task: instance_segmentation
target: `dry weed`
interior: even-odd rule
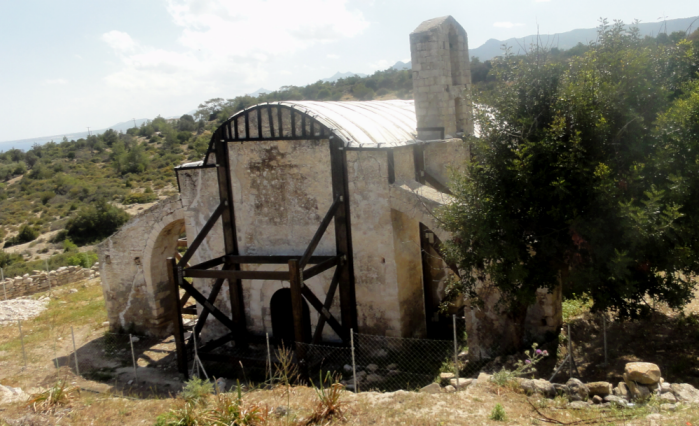
[[[328,372],[324,380],[321,373],[319,387],[313,386],[318,398],[318,401],[310,417],[305,421],[305,425],[312,425],[331,420],[335,418],[344,419],[343,410],[345,403],[342,399],[342,394],[344,387],[334,378]],[[327,388],[325,383],[333,383]]]
[[[36,394],[32,394],[26,405],[30,407],[36,412],[50,412],[58,406],[67,404],[80,396],[80,388],[77,386],[68,386],[64,380],[60,380],[45,391]]]

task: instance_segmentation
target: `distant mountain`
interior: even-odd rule
[[[469,55],[477,57],[482,61],[488,60],[503,54],[502,46],[506,45],[512,48],[512,54],[521,54],[532,45],[536,43],[537,35],[530,35],[522,38],[512,38],[502,41],[494,39],[490,39],[480,47],[469,49]],[[580,43],[586,44],[597,39],[597,28],[591,29],[578,29],[567,32],[548,35],[538,35],[539,43],[549,47],[556,47],[563,50],[569,49]],[[642,36],[656,36],[660,33],[666,32],[668,34],[678,31],[687,31],[699,27],[699,17],[676,19],[652,23],[642,23],[637,26]]]
[[[323,79],[320,81],[332,83],[335,82],[340,79],[345,78],[356,76],[359,77],[367,77],[367,74],[357,73],[348,72],[344,73],[337,72],[336,74],[329,78]]]
[[[253,92],[245,95],[253,97],[258,97],[263,94],[267,94],[272,92],[272,90],[268,90],[263,88],[261,88]]]
[[[14,148],[26,151],[31,148],[35,144],[43,144],[50,141],[59,142],[65,137],[69,140],[76,140],[80,138],[84,138],[88,136],[88,131],[80,132],[66,134],[62,134],[26,139],[0,142],[0,153]],[[109,129],[125,132],[128,129],[134,127],[134,120],[128,120],[130,121],[121,122],[107,128],[102,129],[90,130],[90,134],[100,134]],[[148,119],[135,119],[136,126],[140,126],[143,123],[149,121]]]
[[[393,66],[388,69],[390,69],[399,71],[402,70],[407,70],[411,69],[411,61],[406,62],[398,61]]]

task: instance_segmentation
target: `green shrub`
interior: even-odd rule
[[[588,295],[584,294],[579,296],[573,294],[573,297],[564,299],[562,303],[562,315],[564,323],[568,322],[571,318],[581,315],[585,312],[589,311],[593,303],[591,299]]]
[[[101,200],[92,205],[85,207],[78,212],[76,216],[70,219],[66,225],[67,236],[74,242],[79,245],[84,245],[100,241],[116,232],[120,226],[127,222],[130,216],[124,210],[110,204],[103,200]]]
[[[96,261],[97,263],[98,258],[97,254],[93,252],[81,252],[83,253],[78,253],[72,256],[67,259],[67,263],[72,266],[80,266],[84,268],[90,268]]]
[[[9,247],[15,245],[23,244],[35,240],[39,236],[40,232],[37,228],[28,224],[25,224],[20,227],[19,233],[15,236],[7,240],[4,246]]]
[[[506,421],[507,417],[503,406],[499,403],[497,403],[493,409],[489,417],[490,420],[499,421]]]
[[[132,204],[140,204],[149,203],[157,200],[157,196],[153,193],[152,188],[150,193],[146,192],[142,193],[131,193],[127,195],[124,199],[123,204],[127,205]]]

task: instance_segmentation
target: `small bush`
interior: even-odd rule
[[[196,404],[203,403],[205,398],[213,393],[214,388],[212,383],[207,380],[200,379],[195,377],[187,381],[180,395],[180,396],[185,402]]]
[[[38,237],[40,233],[39,229],[36,228],[27,224],[25,224],[20,227],[19,233],[15,236],[7,240],[4,247],[9,247],[15,245],[23,244],[34,240]]]
[[[151,192],[137,193],[131,193],[126,196],[123,203],[126,205],[133,204],[143,204],[152,202],[157,200],[157,196],[153,192],[151,188]]]
[[[78,253],[72,256],[67,259],[68,264],[72,266],[79,266],[83,268],[90,268],[96,261],[97,263],[98,258],[97,254],[93,252],[81,252],[83,253]]]
[[[497,403],[493,409],[489,417],[490,420],[499,421],[506,421],[507,417],[505,411],[503,407],[500,403]]]
[[[592,306],[593,302],[589,296],[585,294],[578,296],[574,294],[572,298],[567,298],[563,300],[562,305],[562,315],[564,323],[568,322],[571,318],[578,316],[590,310]]]
[[[130,216],[124,210],[109,204],[105,201],[99,201],[94,205],[88,206],[80,210],[76,216],[70,219],[66,225],[67,234],[73,242],[79,245],[84,245],[99,241],[111,235],[117,231],[121,225],[127,222]]]

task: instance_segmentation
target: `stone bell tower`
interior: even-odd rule
[[[456,137],[461,133],[473,134],[473,125],[471,99],[471,76],[469,60],[467,34],[461,25],[450,15],[425,21],[416,28],[410,35],[411,52],[415,106],[418,129],[418,139],[425,140],[441,139],[449,136]]]

